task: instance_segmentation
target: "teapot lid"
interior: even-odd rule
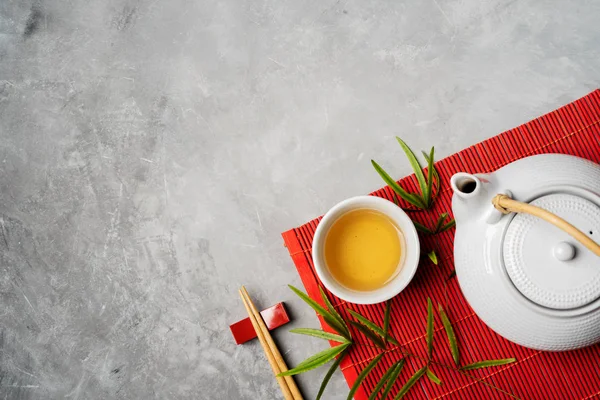
[[[516,288],[528,299],[542,306],[554,309],[566,310],[585,306],[600,297],[600,261],[598,257],[581,245],[568,234],[540,218],[527,214],[521,213],[514,216],[507,227],[502,247],[504,265],[509,276]],[[547,210],[564,219],[597,241],[600,237],[600,207],[587,199],[572,194],[562,193],[555,193],[540,197],[529,203]]]

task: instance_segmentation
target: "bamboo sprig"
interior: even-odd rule
[[[434,194],[435,187],[435,194],[439,193],[440,181],[439,175],[435,169],[434,160],[434,148],[433,146],[428,154],[423,152],[427,165],[427,177],[419,161],[414,153],[404,141],[398,137],[396,137],[410,164],[416,177],[420,193],[411,193],[402,188],[376,161],[371,160],[372,165],[376,171],[390,188],[405,201],[418,209],[430,209],[435,199]]]
[[[298,289],[290,286],[293,291],[319,314],[336,333],[308,328],[295,328],[290,332],[307,335],[341,344],[322,351],[308,358],[292,369],[279,375],[296,375],[313,369],[333,361],[320,386],[316,400],[320,400],[331,378],[343,360],[351,351],[354,346],[366,346],[378,349],[378,353],[360,372],[351,389],[347,399],[350,400],[358,390],[372,370],[378,366],[386,354],[396,352],[402,354],[402,359],[389,367],[370,393],[369,399],[387,398],[399,379],[407,357],[411,357],[423,362],[422,366],[410,376],[393,399],[399,399],[405,396],[424,375],[435,385],[442,385],[443,383],[433,370],[432,366],[441,366],[470,377],[478,382],[515,398],[517,397],[493,385],[467,374],[466,371],[509,364],[517,360],[513,358],[480,361],[461,366],[456,335],[449,319],[442,306],[438,304],[438,313],[448,339],[448,345],[456,367],[450,367],[435,360],[434,336],[435,328],[434,308],[431,299],[427,298],[426,338],[427,354],[426,358],[407,352],[396,338],[390,335],[390,323],[393,305],[391,299],[387,302],[382,327],[357,312],[347,309],[348,313],[356,319],[347,321],[333,307],[321,289],[321,293],[327,308],[321,306]],[[356,342],[351,335],[349,325],[361,333],[374,345]],[[332,326],[328,321],[335,321]]]
[[[441,213],[433,229],[427,227],[419,222],[413,221],[413,223],[418,231],[422,233],[430,235],[434,235],[438,233],[444,232],[450,229],[455,226],[455,220],[451,219],[446,223],[444,223],[448,216],[448,213]]]

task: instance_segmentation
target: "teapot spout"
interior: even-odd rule
[[[461,172],[453,175],[450,181],[452,189],[455,195],[464,200],[472,199],[479,196],[482,191],[482,182],[476,175]]]
[[[482,219],[489,224],[495,224],[501,219],[502,213],[497,210],[492,206],[491,199],[492,194],[495,194],[495,186],[492,182],[492,175],[484,174],[472,174],[460,172],[452,176],[450,183],[454,194],[452,203],[452,207],[457,226],[467,221],[472,221]],[[510,193],[508,190],[504,192]]]

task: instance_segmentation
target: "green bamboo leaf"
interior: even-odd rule
[[[398,185],[397,182],[392,179],[387,172],[380,167],[374,160],[371,160],[373,166],[378,173],[390,188],[395,192],[403,199],[414,206],[418,208],[424,209],[425,207],[421,199],[417,196],[411,193],[407,192]]]
[[[348,350],[344,350],[335,361],[331,366],[324,378],[319,389],[318,396],[317,394],[316,400],[320,400],[324,392],[327,385],[333,374],[337,369],[343,359],[346,355]]]
[[[433,347],[434,325],[434,321],[433,308],[432,303],[430,297],[427,300],[427,326],[426,335],[427,351],[428,359],[431,359]]]
[[[505,359],[501,359],[491,360],[482,361],[470,364],[466,366],[459,368],[464,371],[465,371],[483,368],[494,366],[499,366],[509,364],[514,362],[517,360],[514,358],[509,358]]]
[[[435,233],[425,226],[415,221],[412,221],[414,225],[417,230],[423,233],[430,234],[430,235]]]
[[[326,323],[339,334],[345,337],[349,340],[351,339],[344,328],[344,326],[340,324],[332,314],[301,291],[293,286],[292,285],[288,285],[293,292],[297,295],[319,314],[323,317]]]
[[[405,363],[405,359],[402,359],[397,365],[394,371],[390,376],[388,382],[380,399],[385,400],[389,394],[394,385],[397,380],[399,375],[403,368]]]
[[[428,258],[434,263],[432,264],[438,265],[438,260],[437,255],[435,251],[436,250],[431,250],[431,251],[427,253]]]
[[[352,400],[353,397],[358,388],[367,376],[371,371],[377,364],[381,359],[385,353],[381,353],[370,362],[362,371],[358,376],[353,385],[348,395],[347,400]]]
[[[335,341],[341,343],[349,343],[348,339],[339,335],[327,332],[320,330],[308,328],[296,328],[289,331],[292,333],[301,334],[315,337],[327,340]]]
[[[342,345],[341,345],[324,350],[306,359],[299,364],[294,368],[290,370],[278,374],[278,376],[288,376],[295,375],[306,372],[313,369],[325,364],[330,361],[345,350],[352,344],[347,343]]]
[[[434,163],[434,147],[432,147],[430,151],[430,156],[425,158],[427,162],[428,166],[427,185],[427,193],[425,197],[428,200],[427,203],[430,207],[432,204],[432,192],[433,178],[433,174],[435,170]],[[425,154],[425,152],[422,153]]]
[[[347,325],[341,316],[335,309],[324,292],[322,288],[323,287],[319,287],[320,292],[323,299],[326,305],[328,310],[344,329],[345,337],[349,337],[351,338],[350,332]]]
[[[381,390],[395,370],[399,364],[404,362],[404,360],[400,360],[402,361],[395,363],[390,366],[374,388],[371,394],[368,399],[369,400],[374,400],[378,397],[377,396]]]
[[[436,195],[439,194],[440,186],[440,178],[438,173],[433,162],[433,156],[428,156],[427,153],[423,152],[422,153],[428,164],[429,166],[429,164],[433,165],[433,177],[435,181],[435,186],[436,190],[435,191]]]
[[[456,224],[454,219],[451,219],[449,222],[444,225],[439,229],[438,233],[444,232],[450,229],[456,225],[454,224]]]
[[[362,333],[378,347],[384,350],[386,346],[382,338],[376,334],[374,332],[364,325],[358,322],[354,321],[350,321],[350,323]]]
[[[439,233],[441,228],[442,228],[444,222],[448,216],[448,213],[441,213],[439,217],[434,230],[435,233]]]
[[[390,317],[392,304],[392,300],[390,298],[386,303],[386,307],[384,316],[384,320],[383,335],[384,343],[387,345],[389,333]]]
[[[422,168],[418,160],[413,152],[403,140],[398,137],[395,137],[405,153],[412,167],[420,187],[421,191],[421,196],[424,201],[424,204],[428,207],[429,205],[427,201],[427,183],[424,176]]]
[[[438,308],[439,314],[443,324],[448,340],[450,349],[455,365],[459,365],[460,360],[458,347],[456,338],[454,330],[447,315],[444,310],[441,304],[438,304]]]
[[[427,367],[423,367],[423,368],[417,371],[405,384],[394,398],[394,400],[397,400],[405,396],[415,383],[426,373]]]
[[[427,368],[427,369],[426,373],[428,378],[434,383],[438,385],[442,385],[442,381],[436,376],[430,368]]]
[[[384,335],[384,331],[378,326],[366,318],[352,310],[347,309],[348,312],[364,325],[366,326],[380,336],[380,337],[385,338],[391,343],[397,346],[400,346],[399,342],[393,337],[388,333],[387,337]]]
[[[425,205],[422,200],[421,197],[413,193],[404,192],[406,193],[406,198],[403,198],[407,201],[412,204],[416,207],[423,209],[425,209]]]

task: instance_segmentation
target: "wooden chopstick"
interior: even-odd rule
[[[242,290],[239,290],[240,295],[245,306],[252,324],[257,334],[259,340],[266,356],[276,377],[278,383],[284,396],[285,400],[294,400],[286,381],[283,377],[276,376],[281,372],[277,363],[267,343],[263,333]]]
[[[255,330],[275,375],[288,370],[287,366],[276,345],[271,336],[269,331],[258,310],[252,301],[246,289],[242,286],[240,294],[247,310],[251,321]],[[286,376],[277,378],[285,398],[293,400],[304,400],[292,376]]]
[[[258,310],[252,301],[245,287],[243,285],[241,291],[245,296],[262,332],[271,351],[278,365],[280,372],[284,372],[288,370],[287,366],[267,327]],[[285,376],[284,379],[285,379],[292,394],[295,400],[304,400],[292,376]]]

